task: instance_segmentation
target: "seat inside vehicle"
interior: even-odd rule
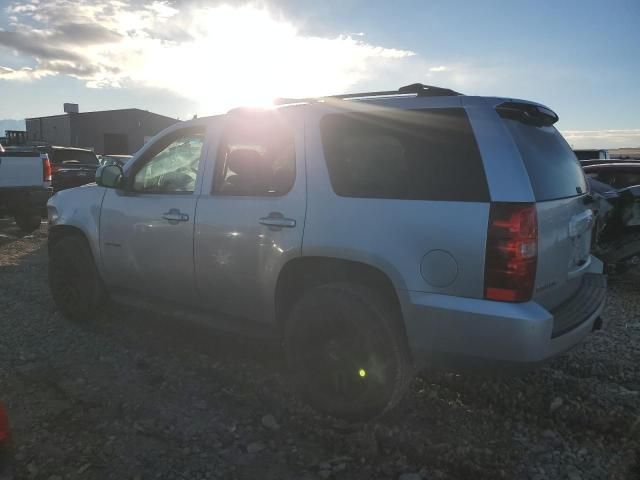
[[[270,163],[257,151],[253,149],[237,149],[228,153],[227,162],[227,171],[232,173],[228,173],[223,186],[222,193],[230,195],[251,195],[257,192],[267,194],[273,179],[273,174]]]

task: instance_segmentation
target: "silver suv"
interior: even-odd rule
[[[110,165],[99,168],[95,184],[57,193],[49,202],[50,289],[60,310],[71,319],[83,320],[102,307],[107,298],[206,321],[230,329],[279,335],[299,390],[314,407],[338,416],[363,419],[382,413],[399,401],[416,367],[461,368],[531,365],[567,351],[598,326],[607,288],[601,262],[589,254],[593,219],[585,178],[573,152],[554,126],[558,115],[542,105],[520,100],[466,96],[450,90],[416,84],[393,91],[296,100],[269,110],[237,109],[223,115],[176,124],[159,134],[123,167]]]

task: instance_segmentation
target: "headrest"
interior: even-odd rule
[[[260,154],[256,151],[252,149],[237,149],[230,152],[227,160],[228,164],[228,168],[238,175],[248,175],[255,172],[261,168],[262,159]]]

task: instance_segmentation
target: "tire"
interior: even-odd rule
[[[16,223],[23,233],[29,234],[36,230],[40,228],[41,222],[41,217],[40,213],[28,212],[19,212],[14,217]]]
[[[75,321],[86,320],[94,315],[102,305],[106,297],[101,279],[95,265],[92,253],[86,241],[78,235],[64,237],[57,241],[49,251],[49,285],[54,301],[61,312],[66,318]]]
[[[285,325],[284,344],[288,364],[301,395],[316,410],[351,421],[365,421],[381,415],[396,405],[404,394],[414,372],[399,312],[375,290],[349,283],[335,283],[315,287],[306,292],[293,308]]]

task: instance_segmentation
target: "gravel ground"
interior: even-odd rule
[[[428,479],[640,479],[640,284],[613,283],[605,315],[609,330],[592,334],[579,348],[536,371],[517,378],[482,379],[446,374],[418,377],[400,406],[381,420],[364,425],[349,425],[320,416],[300,403],[289,386],[278,347],[222,334],[201,327],[116,308],[84,324],[72,324],[57,313],[46,284],[46,226],[32,236],[22,237],[11,222],[0,220],[0,398],[7,405],[13,428],[15,479],[208,479]]]

